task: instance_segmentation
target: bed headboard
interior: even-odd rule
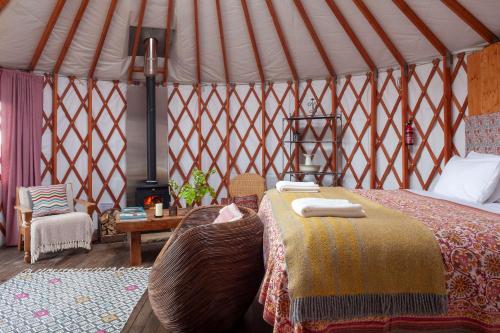
[[[466,149],[467,153],[471,151],[500,155],[500,112],[471,116],[465,117],[465,127]]]

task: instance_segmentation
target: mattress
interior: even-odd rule
[[[445,278],[448,297],[448,314],[441,316],[432,316],[370,317],[330,322],[301,322],[293,324],[290,319],[290,301],[287,285],[287,277],[284,248],[279,229],[273,215],[269,199],[263,198],[259,211],[259,215],[264,224],[264,248],[266,271],[260,291],[259,300],[264,306],[264,319],[273,326],[275,332],[386,332],[406,330],[430,330],[443,329],[439,332],[456,332],[460,330],[472,332],[500,332],[500,215],[494,212],[498,206],[492,205],[488,207],[460,202],[454,202],[451,198],[437,197],[429,193],[400,190],[353,190],[358,194],[392,209],[400,211],[420,221],[432,231],[438,242],[445,267]]]

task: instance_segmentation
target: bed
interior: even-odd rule
[[[423,191],[397,190],[351,190],[352,193],[417,220],[431,231],[437,242],[444,266],[444,278],[447,297],[447,312],[439,315],[413,315],[409,314],[394,316],[377,315],[335,320],[315,320],[301,321],[293,320],[289,282],[282,231],[274,216],[269,195],[263,198],[258,214],[264,224],[264,254],[266,269],[258,300],[264,305],[264,319],[278,332],[376,332],[436,330],[440,332],[500,332],[500,203],[477,205]],[[483,137],[478,132],[478,128],[484,127],[484,121],[475,119],[476,125],[468,123],[469,138],[477,137],[481,142],[472,148],[499,155],[500,140],[486,136],[490,143],[485,146]],[[493,120],[499,128],[500,114],[496,114]],[[468,139],[467,146],[473,146],[474,142]]]

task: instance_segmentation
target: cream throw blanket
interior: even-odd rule
[[[278,181],[276,184],[276,189],[280,192],[319,192],[319,186],[313,182],[302,182],[282,181]]]
[[[347,200],[343,199],[306,198],[292,200],[291,206],[295,213],[303,217],[322,217],[331,216],[335,217],[358,218],[364,217],[366,216],[365,212],[360,204],[354,204]]]
[[[73,248],[81,248],[90,249],[92,238],[92,220],[88,214],[81,212],[73,212],[65,214],[46,216],[32,219],[31,224],[31,263],[37,262],[40,254]]]

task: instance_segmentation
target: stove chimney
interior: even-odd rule
[[[156,80],[155,76],[157,71],[157,39],[150,37],[144,40],[144,47],[145,51],[144,60],[144,73],[146,77],[147,107],[147,176],[146,183],[151,184],[157,184],[156,173],[156,111],[155,92]]]

